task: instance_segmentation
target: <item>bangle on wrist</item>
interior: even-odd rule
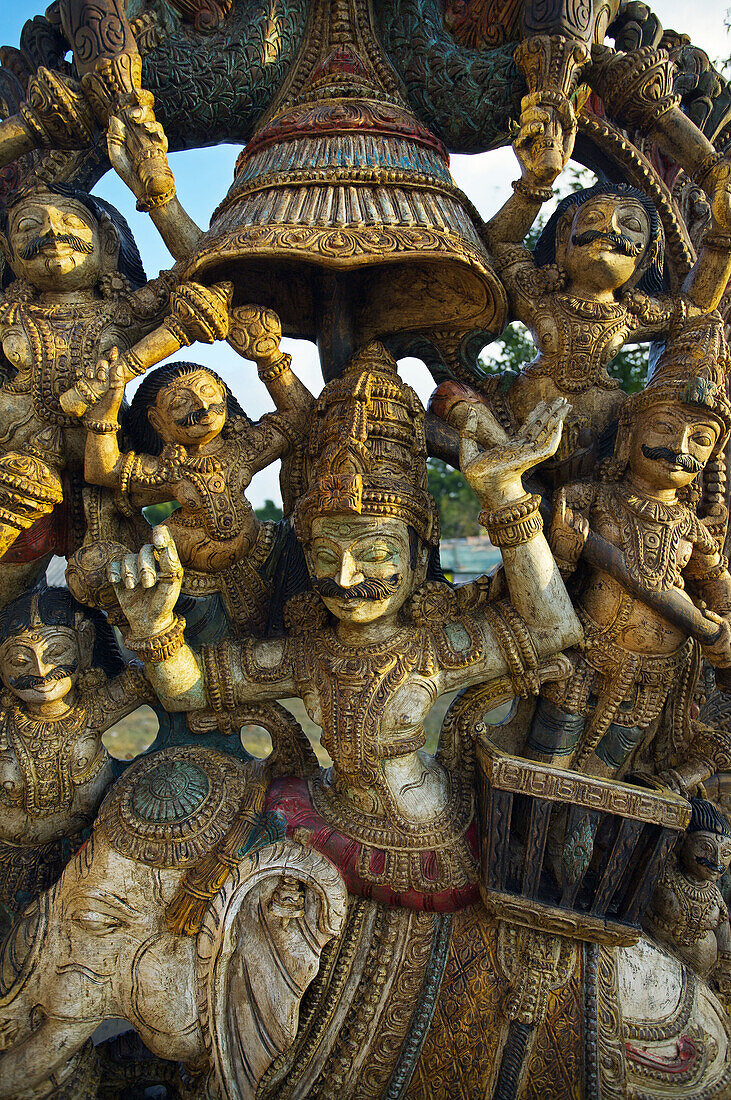
[[[136,209],[140,212],[150,213],[153,209],[159,209],[169,204],[176,195],[176,189],[174,184],[169,190],[158,196],[149,198],[138,198],[136,204]]]
[[[259,377],[262,382],[267,383],[275,380],[291,368],[291,355],[284,353],[280,353],[278,357],[274,360],[267,361],[267,365],[257,367]]]
[[[527,495],[521,500],[513,502],[493,511],[482,511],[479,516],[479,521],[486,529],[491,542],[498,548],[517,546],[529,541],[542,531],[543,525],[539,510],[541,499],[540,494]]]
[[[116,434],[120,429],[119,422],[110,420],[98,420],[86,417],[84,420],[84,425],[87,430],[95,434]]]
[[[522,178],[512,182],[511,186],[515,192],[529,201],[537,203],[544,203],[550,200],[553,196],[554,192],[552,187],[542,187],[538,185],[531,184]]]
[[[125,639],[126,646],[137,654],[144,663],[157,663],[166,660],[185,645],[184,638],[185,620],[175,615],[171,627],[149,638],[141,639],[130,637]]]

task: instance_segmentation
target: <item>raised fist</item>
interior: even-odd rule
[[[263,364],[278,357],[282,332],[280,319],[274,311],[257,305],[244,305],[233,309],[230,314],[231,322],[228,341],[241,356]]]
[[[557,93],[544,93],[536,92],[524,97],[521,106],[520,128],[513,142],[513,147],[527,182],[541,186],[551,186],[570,158],[573,148],[577,125],[573,108],[567,98]]]

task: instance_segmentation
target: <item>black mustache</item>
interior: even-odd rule
[[[376,578],[368,578],[361,582],[348,588],[344,588],[331,578],[322,578],[313,582],[313,588],[322,596],[329,598],[338,598],[349,601],[362,600],[380,600],[387,599],[397,588],[401,579],[399,574],[394,574],[393,576],[384,580]]]
[[[636,244],[629,238],[616,233],[596,230],[588,230],[572,237],[572,243],[576,246],[581,246],[589,244],[596,240],[603,240],[610,244],[619,252],[629,257],[639,256],[644,250],[644,245]]]
[[[76,251],[85,254],[92,254],[94,245],[73,234],[65,234],[59,235],[47,234],[42,237],[37,237],[30,241],[28,245],[19,250],[19,255],[24,261],[36,257],[49,243],[66,243]]]
[[[725,870],[725,866],[717,864],[714,861],[707,857],[698,855],[695,858],[697,862],[715,872],[722,874]]]
[[[684,453],[676,452],[669,448],[661,446],[650,447],[643,443],[641,450],[643,454],[650,460],[665,460],[680,467],[682,469],[697,474],[703,469],[703,464],[692,456]]]
[[[225,411],[226,405],[225,401],[220,403],[214,404],[194,410],[181,419],[176,420],[176,424],[182,427],[189,427],[197,424],[211,413],[219,414]]]
[[[10,677],[10,685],[17,690],[28,690],[72,676],[77,670],[78,666],[75,661],[72,665],[59,665],[45,676],[25,675],[15,677]]]

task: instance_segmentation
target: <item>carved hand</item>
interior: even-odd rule
[[[728,618],[723,617],[706,608],[703,615],[720,625],[722,629],[718,639],[711,644],[703,646],[703,653],[710,664],[719,669],[731,669],[731,624]]]
[[[569,99],[563,97],[556,103],[553,96],[547,102],[539,91],[523,97],[521,107],[520,128],[513,142],[513,147],[524,177],[528,182],[543,186],[550,186],[569,161],[572,152],[577,126],[575,115]]]
[[[112,347],[108,359],[101,359],[95,364],[89,363],[84,369],[76,383],[76,391],[81,381],[88,402],[87,414],[94,420],[105,418],[117,420],[124,396],[125,382],[125,373],[123,361],[119,356],[118,347]]]
[[[161,124],[156,121],[151,104],[141,95],[142,102],[137,106],[125,110],[122,114],[110,116],[107,133],[107,149],[112,166],[140,202],[145,203],[152,193],[159,192],[162,197],[169,190],[174,195],[174,180],[166,160],[168,142]],[[159,177],[156,181],[151,178],[151,173]]]
[[[518,434],[503,444],[499,444],[486,451],[480,451],[475,437],[478,425],[475,413],[471,410],[460,436],[460,469],[475,493],[487,508],[496,508],[525,496],[520,475],[554,454],[560,442],[563,422],[571,407],[564,398],[558,398],[552,403],[540,402],[526,419]]]
[[[278,316],[273,310],[255,305],[246,305],[230,310],[231,319],[228,340],[240,356],[260,363],[265,363],[279,356],[279,348],[282,335],[281,323]]]
[[[567,505],[564,494],[559,492],[555,504],[548,542],[562,572],[571,572],[578,561],[590,531],[589,523],[586,518],[573,512]]]
[[[128,553],[124,558],[111,561],[108,566],[107,575],[115,590],[120,606],[132,629],[130,639],[147,639],[168,630],[174,621],[173,610],[180,594],[183,571],[173,537],[166,526],[160,524],[152,530],[152,544],[144,545],[138,554]]]

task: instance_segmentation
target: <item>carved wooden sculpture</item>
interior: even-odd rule
[[[0,54],[0,208],[2,239],[0,450],[0,898],[11,927],[0,949],[0,1095],[8,1100],[111,1100],[164,1088],[170,1100],[567,1100],[731,1097],[728,916],[723,896],[731,830],[719,807],[730,782],[731,575],[727,565],[728,279],[731,269],[731,92],[708,60],[640,3],[404,0],[60,0]],[[503,558],[497,575],[455,588],[440,571],[438,506],[427,491],[427,448],[459,466],[481,502],[480,522]],[[179,202],[165,152],[222,141],[244,142],[231,187],[203,233]],[[512,199],[485,224],[450,175],[448,151],[484,149],[512,141],[522,170]],[[229,388],[204,364],[165,361],[193,343],[224,339],[253,363],[277,410],[253,425]],[[113,166],[178,262],[173,271],[147,284],[129,229],[114,209],[87,192]],[[519,376],[482,377],[474,355],[513,316],[531,327],[538,356]],[[101,733],[145,700],[156,706],[162,747],[125,766],[108,758]],[[608,182],[566,196],[531,254],[522,244],[570,157],[601,171]],[[281,456],[284,521],[259,523],[245,497],[252,475]],[[648,383],[628,396],[607,371],[622,345],[655,338]],[[316,400],[296,378],[281,334],[317,340],[326,385]],[[421,353],[439,383],[430,417],[399,375],[395,349]],[[297,697],[318,726],[333,766],[321,768],[301,727],[279,701]],[[67,594],[34,586],[53,550],[70,553]],[[434,756],[426,751],[425,720],[439,696],[455,690]],[[253,723],[271,734],[272,753],[252,758],[240,731]],[[167,501],[179,505],[150,536],[142,508]],[[134,1032],[102,1043],[97,1026],[114,1017]]]
[[[19,911],[58,878],[73,851],[81,845],[113,776],[111,760],[100,740],[103,733],[118,720],[154,696],[140,673],[124,668],[108,624],[103,617],[83,609],[64,589],[46,589],[17,598],[0,612],[0,672],[5,690],[2,704],[0,758],[0,899],[7,908]]]
[[[175,501],[179,506],[169,518],[185,571],[185,593],[199,598],[220,592],[231,629],[236,633],[261,632],[267,618],[268,594],[264,573],[276,537],[275,524],[258,522],[244,494],[254,473],[281,458],[293,477],[282,476],[290,512],[297,485],[313,398],[291,371],[291,357],[279,351],[279,319],[270,312],[243,307],[234,311],[228,339],[242,355],[256,356],[260,376],[279,410],[253,424],[223,381],[214,373],[197,364],[175,363],[152,372],[137,392],[124,419],[125,436],[135,449],[121,453],[118,446],[119,418],[126,378],[115,349],[112,359],[88,366],[83,387],[91,398],[101,394],[84,415],[86,428],[85,473],[89,483],[117,491],[118,507],[131,516],[152,503]]]

